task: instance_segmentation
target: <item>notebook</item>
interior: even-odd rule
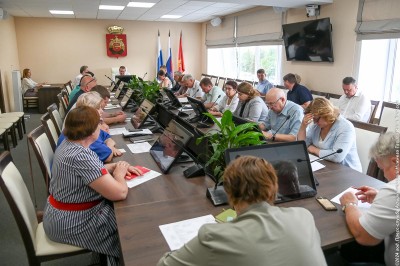
[[[185,149],[185,145],[189,142],[193,135],[181,125],[174,120],[171,120],[168,125],[158,139],[155,141],[150,150],[151,155],[163,173],[166,174],[181,155]]]
[[[225,152],[225,159],[227,164],[240,156],[250,155],[263,158],[272,164],[278,176],[278,184],[279,188],[275,202],[275,203],[279,203],[306,198],[315,196],[317,191],[315,182],[305,141],[294,141],[296,142],[279,143],[228,149]]]

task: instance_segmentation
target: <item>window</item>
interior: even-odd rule
[[[360,63],[358,77],[358,85],[372,100],[389,101],[395,102],[400,100],[400,39],[378,39],[376,40],[365,40],[361,41]]]
[[[263,46],[251,46],[241,47],[219,48],[207,48],[207,73],[213,75],[237,79],[253,81],[253,80],[257,81],[257,76],[256,71],[261,68],[265,69],[269,81],[274,84],[280,84],[281,77],[281,63],[282,45],[267,45]]]

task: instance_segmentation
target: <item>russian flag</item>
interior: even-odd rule
[[[157,64],[156,75],[157,73],[162,65],[163,65],[163,59],[161,45],[160,38],[160,34],[158,29],[158,49],[157,60]]]
[[[168,49],[168,58],[166,64],[168,74],[169,72],[169,77],[173,78],[173,73],[172,56],[172,52],[170,42],[170,30],[169,32]]]

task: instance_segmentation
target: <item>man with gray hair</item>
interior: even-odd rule
[[[345,118],[368,123],[370,117],[371,111],[371,104],[370,100],[362,91],[358,89],[355,78],[350,77],[345,77],[342,82],[342,88],[345,94],[341,96],[337,104],[340,110],[340,112]]]
[[[194,78],[191,74],[187,74],[183,76],[182,81],[182,85],[186,87],[187,87],[187,91],[184,94],[177,96],[181,98],[184,97],[191,97],[195,98],[200,99],[203,97],[204,93],[201,88],[200,86],[200,82],[199,81],[194,79]]]
[[[303,110],[301,106],[291,101],[286,99],[286,95],[281,89],[277,88],[271,88],[267,93],[265,99],[266,104],[269,110],[266,120],[260,123],[260,129],[262,129],[265,137],[274,141],[295,141],[298,132],[304,115]]]
[[[395,234],[399,229],[399,194],[400,188],[399,165],[400,133],[389,132],[380,136],[377,142],[370,150],[370,155],[376,162],[379,168],[383,170],[385,177],[389,182],[378,191],[372,187],[364,186],[358,187],[356,193],[352,192],[346,192],[340,199],[342,209],[345,213],[346,221],[349,229],[357,242],[362,245],[369,246],[373,246],[377,245],[384,240],[385,248],[384,260],[386,265],[391,266],[398,265],[398,258],[395,254],[399,243],[399,236]],[[363,212],[359,209],[358,204],[359,199],[362,202],[367,202],[372,205],[367,211]]]
[[[181,84],[183,76],[184,76],[182,72],[180,71],[176,71],[175,70],[173,79],[174,85],[171,90],[171,91],[175,93],[179,91],[181,87]]]

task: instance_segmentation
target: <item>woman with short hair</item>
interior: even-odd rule
[[[88,147],[98,138],[100,131],[100,115],[93,107],[81,106],[70,111],[66,119],[64,131],[66,138],[57,149],[54,155],[49,190],[50,195],[47,201],[44,213],[43,224],[47,237],[54,241],[78,246],[98,253],[107,255],[111,265],[118,265],[120,254],[120,249],[115,216],[112,201],[124,200],[127,196],[128,190],[125,177],[132,174],[142,175],[141,171],[123,161],[111,164],[103,164],[95,153]]]
[[[362,173],[361,163],[357,151],[355,130],[353,124],[342,116],[337,108],[332,105],[326,98],[315,98],[305,110],[305,114],[297,136],[297,140],[305,140],[308,147],[308,152],[320,157],[328,156],[323,159],[327,160],[345,165]],[[336,153],[339,150],[343,151]]]
[[[218,104],[213,106],[208,112],[217,117],[221,117],[226,110],[230,110],[231,112],[235,111],[239,102],[239,99],[237,93],[237,83],[234,81],[230,80],[225,83],[225,94],[226,94]]]
[[[322,251],[320,237],[312,215],[308,210],[299,207],[283,208],[273,206],[278,189],[277,178],[274,168],[264,159],[251,156],[243,156],[234,160],[224,171],[224,186],[229,202],[237,212],[237,217],[230,222],[219,224],[205,224],[200,228],[197,236],[178,250],[166,253],[158,262],[157,266],[176,265],[221,265],[238,266],[249,265],[254,266],[277,265],[327,265]]]
[[[260,93],[250,84],[246,82],[243,82],[238,85],[237,90],[239,101],[238,105],[235,111],[234,110],[234,115],[250,120],[254,122],[260,122],[266,119],[268,113],[268,109],[265,103],[260,96]]]

